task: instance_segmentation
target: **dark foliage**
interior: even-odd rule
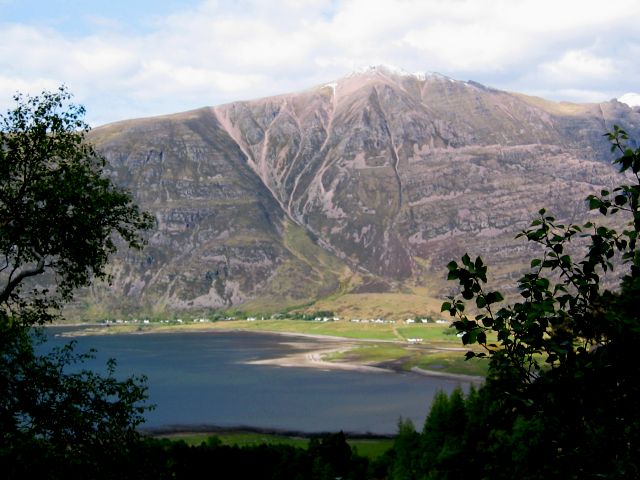
[[[0,304],[7,309],[36,311],[20,316],[22,321],[39,323],[48,318],[49,308],[71,299],[74,289],[89,284],[93,278],[104,278],[108,256],[116,250],[115,233],[129,246],[136,248],[141,246],[140,231],[150,228],[153,222],[150,215],[140,212],[128,193],[116,187],[103,173],[105,162],[83,138],[88,126],[83,122],[84,108],[69,103],[70,95],[63,87],[55,92],[45,92],[35,97],[15,96],[16,107],[0,118]],[[55,292],[24,280],[47,273]]]
[[[44,355],[34,352],[34,341],[44,338],[30,327],[54,320],[63,303],[72,299],[74,288],[89,285],[94,278],[106,278],[105,268],[109,255],[115,251],[117,239],[130,247],[139,248],[143,242],[139,232],[150,227],[153,219],[138,209],[129,194],[116,187],[103,173],[104,161],[83,138],[88,128],[82,119],[84,108],[68,103],[70,94],[63,88],[35,97],[15,96],[16,107],[0,119],[0,469],[4,478],[119,478],[130,460],[129,450],[139,439],[135,427],[142,422],[146,392],[143,378],[115,379],[115,361],[108,362],[106,376],[80,368],[88,354],[76,354],[72,344]]]
[[[129,453],[128,449],[140,438],[135,428],[144,420],[146,393],[143,378],[116,379],[115,374],[115,361],[108,362],[106,376],[81,368],[82,363],[91,353],[81,354],[75,353],[73,343],[44,355],[35,353],[33,343],[40,333],[29,331],[25,326],[2,327],[0,351],[1,360],[0,373],[0,468],[5,478],[37,478],[46,471],[46,478],[116,478]]]
[[[487,268],[479,257],[474,260],[464,254],[461,264],[450,262],[448,278],[460,284],[462,298],[452,297],[441,308],[457,318],[454,324],[466,345],[478,345],[483,349],[468,351],[467,357],[488,357],[490,365],[487,383],[477,392],[472,390],[466,398],[458,391],[449,396],[441,394],[436,398],[412,459],[422,461],[421,469],[411,476],[396,475],[398,462],[406,453],[400,438],[395,447],[395,462],[389,462],[390,478],[450,479],[471,476],[488,479],[599,478],[617,479],[640,478],[640,373],[635,352],[640,341],[640,254],[636,242],[640,229],[640,149],[626,148],[627,133],[617,127],[607,136],[621,156],[615,162],[632,182],[587,198],[588,206],[604,215],[625,214],[631,218],[622,232],[590,222],[581,226],[560,224],[544,210],[520,236],[541,246],[542,254],[531,261],[531,270],[518,281],[521,301],[506,306],[501,292],[486,290]],[[612,269],[617,255],[626,269],[617,292],[601,289],[601,276]],[[571,243],[578,239],[588,244],[584,257],[576,261],[567,252]],[[474,299],[476,314],[470,317],[465,302]]]
[[[166,440],[148,439],[137,444],[136,450],[131,452],[131,456],[137,460],[137,466],[132,468],[130,478],[145,479],[190,479],[194,478],[231,479],[298,480],[332,480],[339,478],[346,480],[370,479],[368,459],[354,455],[342,432],[312,439],[307,449],[283,445],[231,446],[222,444],[214,437],[198,446],[189,446],[185,443]]]

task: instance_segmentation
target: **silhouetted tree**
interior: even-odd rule
[[[463,343],[482,346],[483,353],[469,351],[466,357],[482,356],[490,358],[490,365],[486,389],[492,401],[488,419],[493,460],[487,463],[492,478],[632,478],[640,476],[640,372],[635,351],[640,341],[640,252],[637,241],[640,230],[640,149],[628,148],[626,131],[617,127],[607,136],[620,156],[614,162],[631,182],[587,198],[588,206],[606,216],[625,214],[630,218],[622,232],[591,222],[581,226],[560,224],[543,209],[529,227],[518,236],[540,245],[543,253],[531,261],[531,270],[517,282],[521,301],[506,305],[500,292],[486,290],[487,268],[479,257],[474,260],[465,254],[460,265],[454,261],[448,265],[449,279],[460,283],[463,298],[451,297],[441,308],[458,318],[454,325],[462,335]],[[602,275],[613,270],[615,256],[620,257],[626,270],[617,292],[602,289]],[[568,252],[570,245],[579,239],[586,243],[586,255],[575,261]],[[464,303],[473,299],[478,313],[470,317]]]
[[[114,375],[115,362],[109,361],[106,376],[78,368],[88,355],[75,353],[72,344],[46,355],[37,354],[33,348],[37,334],[30,327],[52,321],[59,313],[59,308],[72,298],[75,288],[89,285],[93,279],[107,277],[105,267],[110,254],[116,251],[116,234],[128,247],[139,248],[143,243],[139,232],[152,226],[152,217],[140,211],[129,194],[116,187],[103,173],[105,162],[83,138],[89,127],[83,121],[84,108],[69,103],[70,95],[64,87],[55,92],[45,92],[35,97],[17,95],[15,108],[0,118],[0,468],[5,478],[29,477],[40,474],[44,478],[110,478],[123,475],[117,469],[126,463],[127,448],[137,439],[136,427],[143,419],[146,390],[143,378],[117,380]]]

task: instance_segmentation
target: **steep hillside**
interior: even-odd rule
[[[445,263],[465,251],[481,254],[497,266],[496,281],[503,282],[519,268],[524,255],[522,243],[513,241],[513,235],[544,205],[566,220],[584,219],[585,211],[578,199],[615,181],[608,145],[602,135],[616,122],[636,134],[640,133],[640,113],[616,101],[599,104],[566,104],[490,89],[476,83],[456,81],[437,74],[411,75],[379,66],[300,93],[224,105],[171,116],[115,123],[92,131],[91,139],[110,161],[112,178],[133,192],[141,205],[155,213],[159,224],[142,256],[129,253],[115,261],[113,289],[95,288],[86,300],[96,311],[148,311],[267,306],[274,308],[307,303],[334,292],[406,291],[424,285],[436,297]]]
[[[112,288],[96,285],[87,301],[94,314],[105,314],[112,312],[161,312],[168,310],[226,309],[260,297],[277,299],[282,305],[297,304],[335,291],[348,270],[307,237],[304,229],[289,220],[258,176],[242,160],[242,152],[220,125],[210,108],[167,117],[116,123],[93,131],[91,138],[108,159],[112,178],[135,194],[137,202],[156,216],[158,229],[150,235],[148,245],[143,252],[127,252],[114,261]]]

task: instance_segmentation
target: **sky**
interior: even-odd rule
[[[473,80],[494,88],[536,95],[555,100],[583,102],[606,101],[630,92],[640,92],[640,0],[173,0],[0,0],[0,113],[12,107],[15,92],[34,94],[65,84],[87,111],[87,121],[93,126],[124,119],[179,112],[195,108],[303,90],[333,80],[370,65],[387,64],[412,72],[437,72],[459,80]]]

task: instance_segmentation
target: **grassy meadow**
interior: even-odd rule
[[[286,445],[298,448],[307,448],[309,443],[309,438],[298,436],[290,436],[281,434],[257,432],[217,432],[213,435],[210,433],[180,433],[160,436],[160,438],[165,438],[175,441],[184,441],[187,445],[196,446],[218,439],[223,445],[236,446],[256,446],[265,444],[270,445]],[[347,443],[360,455],[372,459],[378,458],[393,446],[393,439],[389,438],[348,438]]]

